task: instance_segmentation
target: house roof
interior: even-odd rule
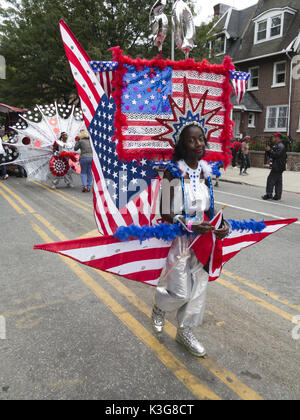
[[[300,31],[300,4],[299,0],[261,0],[255,5],[243,10],[229,9],[217,23],[213,29],[214,33],[221,32],[221,27],[225,20],[226,24],[223,29],[234,42],[230,43],[229,49],[226,53],[231,56],[236,64],[240,61],[249,60],[259,57],[271,55],[277,53],[284,53],[290,46],[290,48],[298,44],[295,41],[299,35]],[[283,37],[256,44],[254,44],[255,19],[269,10],[278,8],[279,9],[288,8],[296,14],[285,13],[285,18],[283,32]]]
[[[227,29],[227,24],[226,26],[228,15],[232,9],[233,8],[229,8],[219,19],[215,24],[210,31],[211,32],[214,34],[222,33],[223,31]]]
[[[237,100],[235,95],[231,97],[231,103],[234,107],[236,109],[240,109],[244,111],[253,112],[262,112],[263,110],[260,104],[259,104],[254,96],[251,92],[246,92],[240,104],[237,103]]]
[[[210,31],[214,33],[218,33],[227,32],[230,37],[234,39],[239,38],[242,34],[249,20],[257,6],[255,5],[242,10],[238,10],[232,7],[228,9],[220,19],[216,23]]]

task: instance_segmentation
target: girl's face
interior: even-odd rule
[[[62,137],[62,141],[65,142],[66,142],[68,138],[68,134],[64,134]]]
[[[198,158],[196,159],[200,160],[204,157],[205,151],[205,138],[203,132],[200,127],[194,126],[190,126],[186,131],[184,137],[184,144],[186,152],[186,156],[184,156],[188,159],[193,159]]]

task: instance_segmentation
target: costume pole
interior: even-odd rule
[[[175,58],[175,40],[174,23],[172,18],[172,27],[171,44],[171,58],[173,62]],[[175,0],[172,0],[172,11],[173,11]]]
[[[182,259],[186,256],[187,256],[190,250],[190,248],[188,248],[179,258],[176,262],[164,276],[162,279],[163,282],[170,274],[175,268]]]
[[[198,241],[200,235],[196,237],[189,246],[187,250],[182,254],[180,256],[177,261],[173,265],[168,272],[164,276],[162,279],[163,282],[175,268],[182,259],[186,256],[187,256],[190,250],[192,245],[194,244],[197,239]],[[227,206],[227,205],[224,205],[222,208],[222,213]]]

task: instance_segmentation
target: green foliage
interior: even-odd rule
[[[20,107],[31,107],[37,103],[46,103],[55,100],[68,102],[72,94],[76,99],[76,89],[63,48],[60,36],[58,24],[60,19],[64,19],[89,55],[93,60],[111,60],[111,54],[109,48],[119,45],[125,53],[135,57],[151,58],[158,54],[157,48],[153,46],[149,21],[150,10],[155,1],[146,2],[138,0],[9,0],[7,9],[0,8],[0,55],[5,56],[7,67],[7,80],[0,80],[0,102]],[[197,32],[197,47],[190,56],[200,61],[205,55],[205,42],[209,25],[202,25]],[[171,56],[171,29],[164,44],[163,59]],[[168,3],[167,13],[171,24],[171,2]],[[177,50],[175,59],[183,59],[183,54]]]

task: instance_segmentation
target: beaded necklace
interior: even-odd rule
[[[184,162],[186,169],[187,174],[188,172],[189,177],[192,182],[194,192],[196,192],[197,184],[197,183],[200,179],[202,169],[201,164],[201,162],[198,163],[198,168],[194,170],[191,168]]]
[[[194,192],[196,192],[197,184],[200,180],[200,178],[202,170],[201,162],[199,162],[198,167],[198,168],[194,170],[191,168],[184,162],[186,169],[186,173],[188,173],[189,177],[192,182]],[[208,180],[210,197],[210,218],[211,220],[214,216],[214,199],[212,183],[211,177],[210,176],[206,179]],[[185,211],[185,218],[188,219],[187,206],[187,195],[184,182],[184,178],[185,177],[181,176],[181,183],[184,197]]]

